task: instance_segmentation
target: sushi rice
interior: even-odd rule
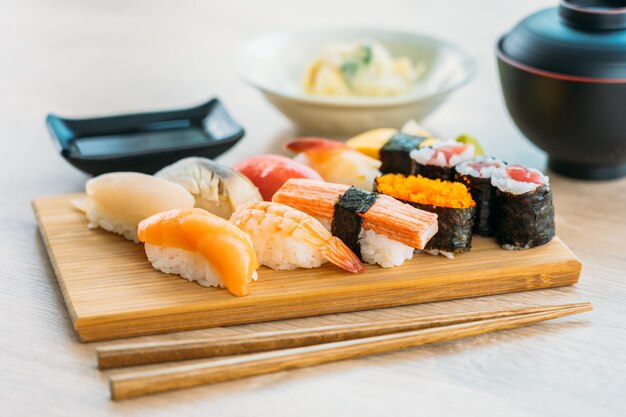
[[[467,175],[479,178],[491,178],[498,169],[506,165],[505,163],[493,157],[487,156],[479,156],[466,161],[465,161],[456,166],[456,171],[461,175]],[[476,165],[480,165],[480,169],[476,169]]]
[[[108,213],[98,204],[88,199],[85,203],[85,213],[89,222],[87,227],[90,229],[96,229],[99,227],[109,232],[121,235],[127,239],[136,243],[140,243],[137,236],[137,221],[134,219],[118,218]]]
[[[359,235],[358,242],[361,250],[361,254],[363,261],[369,264],[377,264],[385,268],[393,267],[402,265],[407,260],[412,259],[414,252],[414,248],[397,241],[393,240],[382,234],[377,233],[372,230],[362,229]],[[315,217],[327,230],[331,230],[332,219],[320,217]]]
[[[406,260],[412,259],[414,251],[412,247],[405,245],[400,242],[391,239],[384,235],[375,232],[371,230],[362,229],[359,235],[359,243],[362,257],[364,262],[371,264],[377,264],[384,268],[399,266],[403,264]]]
[[[200,285],[208,287],[218,287],[225,288],[224,284],[219,278],[215,271],[207,260],[199,253],[182,249],[157,245],[146,243],[145,248],[146,255],[154,268],[168,274],[176,274],[190,281],[195,281]],[[252,280],[257,280],[258,276],[256,270],[252,276]]]

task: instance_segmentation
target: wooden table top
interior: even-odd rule
[[[584,269],[578,286],[364,312],[192,332],[196,334],[225,334],[353,321],[369,318],[418,315],[540,304],[592,301],[596,309],[590,313],[526,328],[460,341],[118,403],[109,401],[107,374],[95,369],[95,344],[81,344],[76,337],[30,207],[33,197],[82,191],[86,177],[61,160],[44,126],[47,112],[73,117],[185,107],[217,94],[247,130],[246,139],[220,160],[228,164],[256,153],[278,151],[281,142],[296,132],[258,93],[240,81],[233,70],[237,49],[248,39],[271,30],[310,27],[373,26],[425,32],[460,43],[477,58],[481,72],[475,81],[452,98],[424,124],[444,138],[465,132],[478,136],[489,152],[504,159],[544,167],[545,157],[519,134],[506,113],[498,87],[493,47],[497,37],[530,11],[557,3],[550,0],[515,2],[483,0],[467,10],[462,1],[333,1],[301,2],[281,0],[262,5],[258,2],[229,2],[155,1],[97,2],[25,0],[4,5],[0,18],[0,135],[3,161],[0,165],[0,269],[3,279],[0,301],[0,397],[2,415],[175,415],[274,416],[277,412],[294,416],[323,415],[408,415],[557,416],[626,415],[626,277],[625,234],[626,180],[590,183],[551,175],[555,198],[557,233],[581,259]],[[174,338],[178,334],[141,339]]]

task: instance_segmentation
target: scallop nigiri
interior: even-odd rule
[[[259,190],[264,200],[270,201],[275,192],[290,178],[307,178],[321,181],[324,179],[312,168],[287,157],[276,155],[266,154],[252,157],[234,164],[234,169],[246,176]]]
[[[202,209],[196,208],[181,210],[172,210],[156,214],[140,222],[138,229],[139,240],[145,243],[146,254],[154,268],[166,273],[175,274],[204,286],[225,287],[235,296],[245,296],[248,292],[248,283],[257,278],[257,258],[249,236],[231,223]]]
[[[380,168],[381,162],[358,151],[341,142],[319,138],[299,138],[287,143],[285,147],[291,151],[299,153],[294,159],[312,167],[328,182],[350,185],[366,190],[371,191],[376,177],[381,175]]]
[[[364,267],[358,258],[339,238],[335,237],[316,219],[303,212],[282,204],[269,202],[257,202],[240,207],[229,220],[235,225],[250,235],[256,253],[261,264],[277,270],[286,269],[294,269],[299,267],[310,268],[318,267],[323,263],[328,261],[347,271],[355,273],[365,271]]]
[[[117,172],[100,175],[87,181],[86,186],[87,197],[80,208],[84,210],[89,221],[89,228],[95,228],[100,227],[108,231],[119,234],[130,240],[137,242],[137,227],[140,221],[154,214],[167,210],[192,208],[194,204],[194,197],[181,186],[174,183],[145,174],[130,172]]]
[[[262,199],[259,191],[251,181],[243,175],[231,168],[207,158],[197,157],[189,157],[180,160],[173,164],[165,167],[156,173],[154,176],[179,184],[192,194],[195,199],[195,207],[204,209],[227,220],[238,206],[244,204]]]

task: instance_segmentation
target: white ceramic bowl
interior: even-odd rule
[[[259,38],[246,45],[239,54],[238,69],[244,80],[261,91],[269,101],[304,132],[337,136],[353,135],[369,129],[383,127],[399,127],[409,119],[421,120],[434,110],[454,91],[470,81],[476,72],[475,60],[460,48],[444,41],[413,33],[383,30],[319,30],[273,34]],[[425,62],[427,69],[425,73],[409,92],[400,95],[385,97],[342,97],[311,95],[302,90],[302,79],[308,65],[316,56],[324,44],[337,41],[358,41],[367,40],[379,42],[388,48],[393,56],[407,55],[413,62]]]

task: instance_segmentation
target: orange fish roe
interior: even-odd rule
[[[376,187],[377,191],[395,198],[411,202],[449,208],[467,208],[474,207],[475,203],[467,187],[463,184],[458,182],[444,181],[437,179],[430,179],[420,176],[406,176],[399,174],[387,174],[376,178]]]

